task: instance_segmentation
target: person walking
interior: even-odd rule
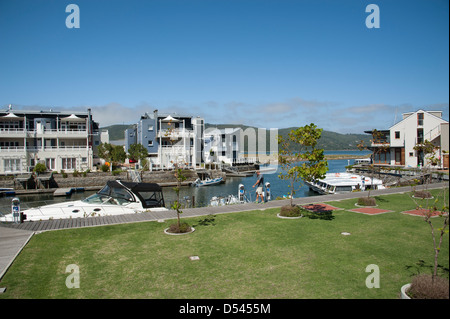
[[[260,173],[260,171],[257,171],[257,182],[251,187],[254,188],[257,186],[256,191],[256,202],[258,202],[258,201],[259,196],[261,199],[261,203],[264,203],[264,191],[263,193],[264,179],[263,174]]]

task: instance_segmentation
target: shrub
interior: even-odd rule
[[[108,165],[104,164],[100,166],[100,168],[102,172],[108,172],[110,169]]]
[[[448,279],[441,277],[435,277],[434,284],[432,281],[432,275],[422,274],[421,275],[415,276],[412,282],[408,293],[412,298],[417,299],[449,299],[449,283]]]
[[[77,177],[81,175],[80,174],[76,169],[73,171],[73,177]]]
[[[113,170],[112,173],[113,176],[121,175],[119,174],[123,171],[121,170]]]
[[[375,198],[371,197],[361,197],[360,199],[359,197],[357,204],[361,206],[376,206],[376,202]]]
[[[45,165],[46,164],[41,163],[37,163],[34,168],[34,169],[32,170],[38,174],[46,172],[47,168]]]
[[[180,224],[180,226],[179,228],[177,223],[173,224],[172,223],[167,231],[171,233],[185,233],[191,231],[191,227],[185,222],[184,222]]]
[[[298,217],[302,215],[302,211],[300,207],[296,206],[286,205],[281,207],[280,216],[289,217]]]

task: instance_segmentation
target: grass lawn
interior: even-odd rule
[[[279,209],[217,215],[213,224],[199,225],[200,217],[183,220],[196,225],[194,234],[170,237],[162,232],[171,222],[148,222],[46,232],[35,235],[17,258],[2,280],[0,285],[8,289],[0,298],[230,298],[398,298],[400,289],[417,271],[426,272],[428,268],[417,268],[416,263],[420,260],[431,266],[433,259],[433,246],[429,226],[419,217],[399,213],[416,207],[414,203],[406,194],[378,197],[379,208],[394,211],[372,216],[347,211],[355,207],[356,199],[327,203],[345,210],[334,211],[332,220],[301,218],[294,221],[276,218]],[[80,288],[68,289],[65,284],[67,276],[66,267],[76,263],[80,272]],[[365,270],[370,264],[378,265],[380,272],[380,288],[366,288],[366,278],[372,273]],[[449,238],[445,236],[439,263],[449,269]],[[190,261],[189,256],[199,256],[199,260]],[[343,236],[340,232],[350,232],[351,236]],[[441,221],[440,217],[432,219],[437,223]]]

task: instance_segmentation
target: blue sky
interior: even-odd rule
[[[0,107],[55,109],[67,108],[81,110],[92,108],[95,120],[102,126],[137,122],[142,113],[157,110],[203,116],[210,123],[235,124],[239,123],[269,128],[282,128],[313,123],[327,130],[343,133],[361,133],[365,130],[389,128],[402,113],[419,109],[444,111],[444,118],[449,119],[449,0],[402,1],[398,0],[184,0],[110,1],[90,0],[0,0]],[[377,4],[380,10],[380,29],[367,29],[365,7],[371,3]],[[80,29],[66,28],[66,5],[76,3],[80,10]]]

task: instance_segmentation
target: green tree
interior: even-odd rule
[[[47,168],[45,164],[41,163],[37,163],[34,168],[33,171],[38,175],[47,171]]]
[[[138,143],[138,144],[131,144],[128,150],[128,158],[137,161],[141,161],[147,158],[148,156],[148,151],[142,144]]]
[[[309,181],[320,178],[323,178],[328,170],[328,163],[325,159],[324,154],[324,150],[316,148],[318,140],[320,139],[323,129],[319,129],[315,124],[311,124],[291,130],[286,137],[278,135],[279,153],[278,158],[278,162],[284,172],[279,173],[279,178],[290,181],[290,190],[289,194],[291,199],[291,206],[293,206],[293,196],[297,190],[294,186],[295,183],[301,181]]]
[[[110,162],[110,170],[112,173],[113,167],[113,163],[122,163],[124,162],[126,158],[126,154],[122,146],[118,146],[107,143],[103,143],[99,145],[98,149],[98,153],[99,157],[104,159],[109,162]]]
[[[389,150],[389,143],[386,139],[386,137],[383,133],[378,131],[375,129],[373,129],[371,134],[372,134],[371,144],[376,144],[376,147],[373,147],[373,156],[372,162],[369,167],[370,167],[371,173],[371,186],[369,189],[367,198],[371,197],[370,196],[371,189],[373,188],[373,180],[375,173],[376,168],[373,160],[375,159],[375,155],[377,155],[388,152]],[[359,144],[358,143],[357,148],[361,151],[365,149],[370,150],[372,150],[372,149],[365,145],[365,143],[362,139]],[[374,201],[374,199],[371,200]]]

